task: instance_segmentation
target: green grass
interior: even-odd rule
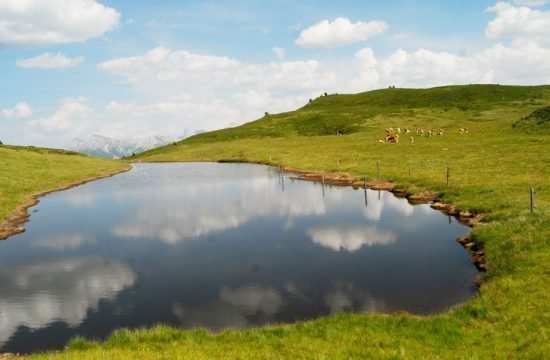
[[[119,162],[90,157],[67,151],[32,147],[20,147],[0,145],[0,223],[6,220],[13,212],[17,206],[26,202],[33,193],[51,190],[67,184],[89,178],[113,173],[125,169],[129,165]]]
[[[550,200],[550,133],[543,127],[531,132],[532,123],[517,128],[513,124],[550,104],[550,86],[530,87],[478,85],[445,87],[424,90],[388,89],[353,95],[332,95],[320,98],[294,112],[268,116],[240,127],[198,135],[184,141],[138,155],[133,161],[213,161],[224,160],[260,162],[304,169],[336,171],[336,159],[340,164],[338,171],[361,176],[376,177],[376,160],[381,162],[381,175],[416,193],[428,189],[437,192],[442,199],[461,208],[485,213],[485,223],[473,229],[471,236],[485,247],[488,269],[478,296],[463,305],[442,314],[422,318],[405,314],[383,315],[342,314],[302,323],[212,334],[202,330],[184,331],[161,326],[151,329],[117,331],[104,343],[76,339],[63,351],[36,356],[72,359],[177,358],[201,359],[218,358],[318,358],[322,359],[373,358],[404,359],[435,358],[491,359],[497,358],[548,359],[550,355],[548,332],[550,323]],[[399,144],[378,144],[377,140],[384,137],[386,127],[444,129],[444,136],[416,137],[413,145],[404,134]],[[537,213],[529,214],[529,186],[536,188]],[[446,166],[451,168],[450,187],[445,184]],[[468,134],[460,135],[458,129],[469,128]],[[344,131],[345,136],[335,136],[336,130]]]

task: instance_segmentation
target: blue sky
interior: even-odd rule
[[[324,92],[358,92],[392,85],[414,87],[481,82],[525,84],[550,82],[550,41],[550,4],[544,0],[488,1],[299,1],[161,1],[71,0],[29,1],[24,6],[16,0],[3,0],[0,7],[0,140],[6,143],[62,147],[75,138],[98,134],[120,138],[156,134],[170,136],[188,135],[199,129],[214,129],[253,120],[265,111],[273,112],[293,109],[317,94]],[[55,18],[60,11],[77,15],[73,22]]]

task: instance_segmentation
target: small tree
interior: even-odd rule
[[[266,113],[264,114],[266,117],[270,115],[269,114],[268,112],[264,112]]]
[[[0,145],[3,145],[2,141],[0,141]]]

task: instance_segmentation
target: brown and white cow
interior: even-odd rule
[[[388,134],[386,137],[386,141],[394,143],[398,143],[399,141],[399,135],[397,134]]]

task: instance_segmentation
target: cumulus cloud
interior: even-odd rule
[[[349,19],[340,17],[333,21],[323,20],[312,26],[303,30],[295,41],[296,45],[308,48],[330,48],[365,41],[375,35],[385,31],[389,26],[383,21],[358,22],[352,23]]]
[[[30,106],[26,103],[24,102],[18,102],[13,108],[3,109],[2,108],[2,113],[6,118],[11,119],[21,119],[30,117],[32,114],[32,110]]]
[[[50,117],[33,120],[29,123],[30,127],[35,128],[40,130],[53,131],[78,132],[88,125],[88,120],[93,111],[91,107],[87,106],[85,98],[80,98],[76,99],[65,99],[58,110],[52,115]]]
[[[322,92],[318,89],[335,88],[337,77],[335,71],[317,60],[285,61],[266,63],[247,63],[229,57],[198,54],[183,50],[175,50],[159,47],[141,55],[110,60],[99,64],[98,68],[112,74],[128,84],[149,101],[141,104],[113,102],[105,108],[111,118],[115,118],[112,114],[117,114],[116,121],[108,124],[108,132],[99,132],[109,137],[135,128],[150,133],[151,117],[163,122],[162,128],[166,131],[177,131],[178,135],[185,129],[193,130],[202,129],[210,130],[235,125],[258,118],[265,112],[282,112],[302,106],[310,97],[316,97]],[[121,120],[133,118],[131,126]]]
[[[509,3],[499,2],[497,4],[487,9],[487,11],[496,13],[496,17],[488,23],[485,33],[488,38],[494,39],[507,36],[513,38],[519,38],[532,40],[544,40],[548,41],[550,37],[550,11],[542,11],[525,7],[515,7]]]
[[[50,53],[45,53],[32,58],[17,60],[15,64],[19,67],[28,68],[59,69],[73,67],[81,63],[85,58],[81,56],[71,58],[61,53],[52,54]]]
[[[0,4],[0,45],[7,46],[23,46],[77,43],[84,42],[89,39],[98,37],[115,28],[119,22],[120,16],[119,12],[94,0],[50,0],[46,1],[40,0],[2,0]]]

